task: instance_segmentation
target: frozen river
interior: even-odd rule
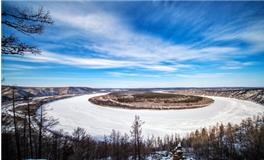
[[[63,129],[65,132],[72,133],[73,130],[78,127],[84,128],[89,134],[96,137],[100,137],[104,135],[109,135],[113,129],[120,131],[122,133],[130,133],[131,126],[134,119],[135,115],[139,115],[141,119],[145,122],[143,126],[143,133],[146,138],[149,135],[161,136],[177,133],[181,135],[184,135],[189,132],[202,127],[208,127],[214,125],[218,122],[227,123],[227,122],[236,123],[240,123],[242,119],[256,115],[264,112],[264,106],[249,101],[239,100],[231,98],[215,97],[209,97],[215,100],[215,102],[206,107],[194,109],[180,110],[130,110],[118,108],[103,107],[93,104],[87,100],[91,97],[103,94],[91,94],[89,95],[84,95],[56,101],[44,105],[47,116],[51,116],[59,121],[59,124],[55,126],[55,130]]]

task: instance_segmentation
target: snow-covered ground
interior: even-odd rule
[[[163,136],[167,134],[172,134],[177,133],[183,136],[187,133],[203,127],[208,127],[214,125],[218,122],[227,123],[227,122],[236,123],[240,123],[242,119],[256,115],[264,112],[264,106],[249,101],[239,100],[231,98],[217,97],[209,97],[215,100],[214,103],[206,107],[194,109],[180,110],[131,110],[118,108],[104,107],[93,104],[88,101],[89,98],[94,96],[103,95],[102,93],[100,94],[94,94],[79,96],[52,102],[44,105],[47,116],[51,116],[59,120],[59,124],[55,126],[55,130],[63,129],[65,132],[72,133],[73,130],[78,127],[84,128],[89,134],[96,137],[100,137],[104,135],[109,135],[113,129],[120,131],[122,133],[129,133],[135,115],[139,115],[141,119],[146,123],[143,126],[143,131],[144,137],[151,136],[152,134],[155,136]]]

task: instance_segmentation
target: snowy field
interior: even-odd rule
[[[73,130],[77,127],[84,128],[91,135],[99,138],[105,135],[109,135],[113,129],[120,131],[122,133],[129,133],[135,115],[139,115],[141,119],[146,123],[143,126],[143,133],[145,138],[152,135],[159,136],[163,136],[167,134],[172,134],[177,133],[183,136],[187,133],[203,127],[208,127],[214,125],[218,122],[227,123],[227,122],[236,123],[240,123],[242,119],[256,115],[264,112],[264,106],[249,101],[239,100],[231,98],[215,97],[209,97],[216,101],[212,104],[204,108],[181,110],[130,110],[107,107],[103,107],[93,104],[88,101],[89,98],[95,96],[102,95],[104,94],[93,94],[89,95],[86,95],[55,101],[44,105],[47,116],[51,116],[59,121],[59,124],[55,126],[55,130],[63,129],[64,132],[72,133]]]

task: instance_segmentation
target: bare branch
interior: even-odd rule
[[[40,34],[43,32],[45,23],[46,24],[53,24],[53,20],[51,19],[50,14],[48,11],[44,11],[42,6],[37,11],[33,11],[28,9],[23,9],[12,7],[11,7],[3,11],[2,11],[2,24],[6,25],[7,27],[12,28],[20,32],[29,36],[32,34]],[[19,41],[15,36],[11,35],[8,36],[2,36],[2,48],[1,50],[2,54],[14,54],[23,55],[26,53],[30,53],[37,54],[41,51],[34,46],[29,45]]]
[[[2,39],[2,46],[1,50],[2,54],[15,54],[24,55],[26,53],[39,54],[40,52],[41,51],[34,46],[31,46],[21,42],[15,37],[13,36],[9,36],[7,37],[3,36]]]

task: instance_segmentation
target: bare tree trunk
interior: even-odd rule
[[[20,149],[19,134],[17,128],[16,118],[15,107],[15,87],[12,88],[13,100],[13,120],[14,124],[15,136],[16,144],[17,154],[18,160],[21,160],[21,153]]]
[[[31,124],[30,113],[29,98],[28,96],[28,100],[27,104],[28,102],[27,106],[28,118],[28,123],[29,133],[29,137],[30,151],[30,158],[33,158],[33,150],[32,141],[31,128]]]
[[[108,143],[107,138],[108,137],[104,136],[104,150],[103,148],[104,152],[105,155],[103,156],[107,157],[108,155]]]
[[[136,160],[137,158],[137,140],[136,142],[137,138],[137,134],[134,134],[134,159]]]
[[[134,137],[133,142],[135,146],[134,145],[135,159],[141,160],[139,159],[141,159],[140,152],[140,146],[142,135],[141,137],[142,131],[142,125],[145,123],[141,121],[139,117],[140,116],[135,116],[135,119],[133,123],[131,133],[132,137]]]
[[[60,156],[61,158],[60,153],[60,148],[59,150],[61,142],[61,138],[60,137],[56,135],[56,156],[57,154],[56,159],[59,160],[60,160]]]
[[[40,104],[40,116],[39,131],[39,142],[38,146],[39,144],[38,149],[38,158],[41,158],[42,154],[42,124],[43,126],[42,121],[43,117],[42,116],[43,112],[42,114],[42,104]]]
[[[137,146],[138,160],[142,159],[141,158],[140,153],[140,140],[138,136],[137,142]]]
[[[54,134],[52,137],[52,150],[53,158],[54,160],[58,160],[59,159],[58,156],[58,139],[57,135]]]
[[[27,115],[25,112],[24,118],[23,133],[23,139],[24,151],[23,149],[24,153],[24,157],[27,157],[28,153],[28,147],[27,143],[28,145],[27,140],[26,134],[27,120]]]

